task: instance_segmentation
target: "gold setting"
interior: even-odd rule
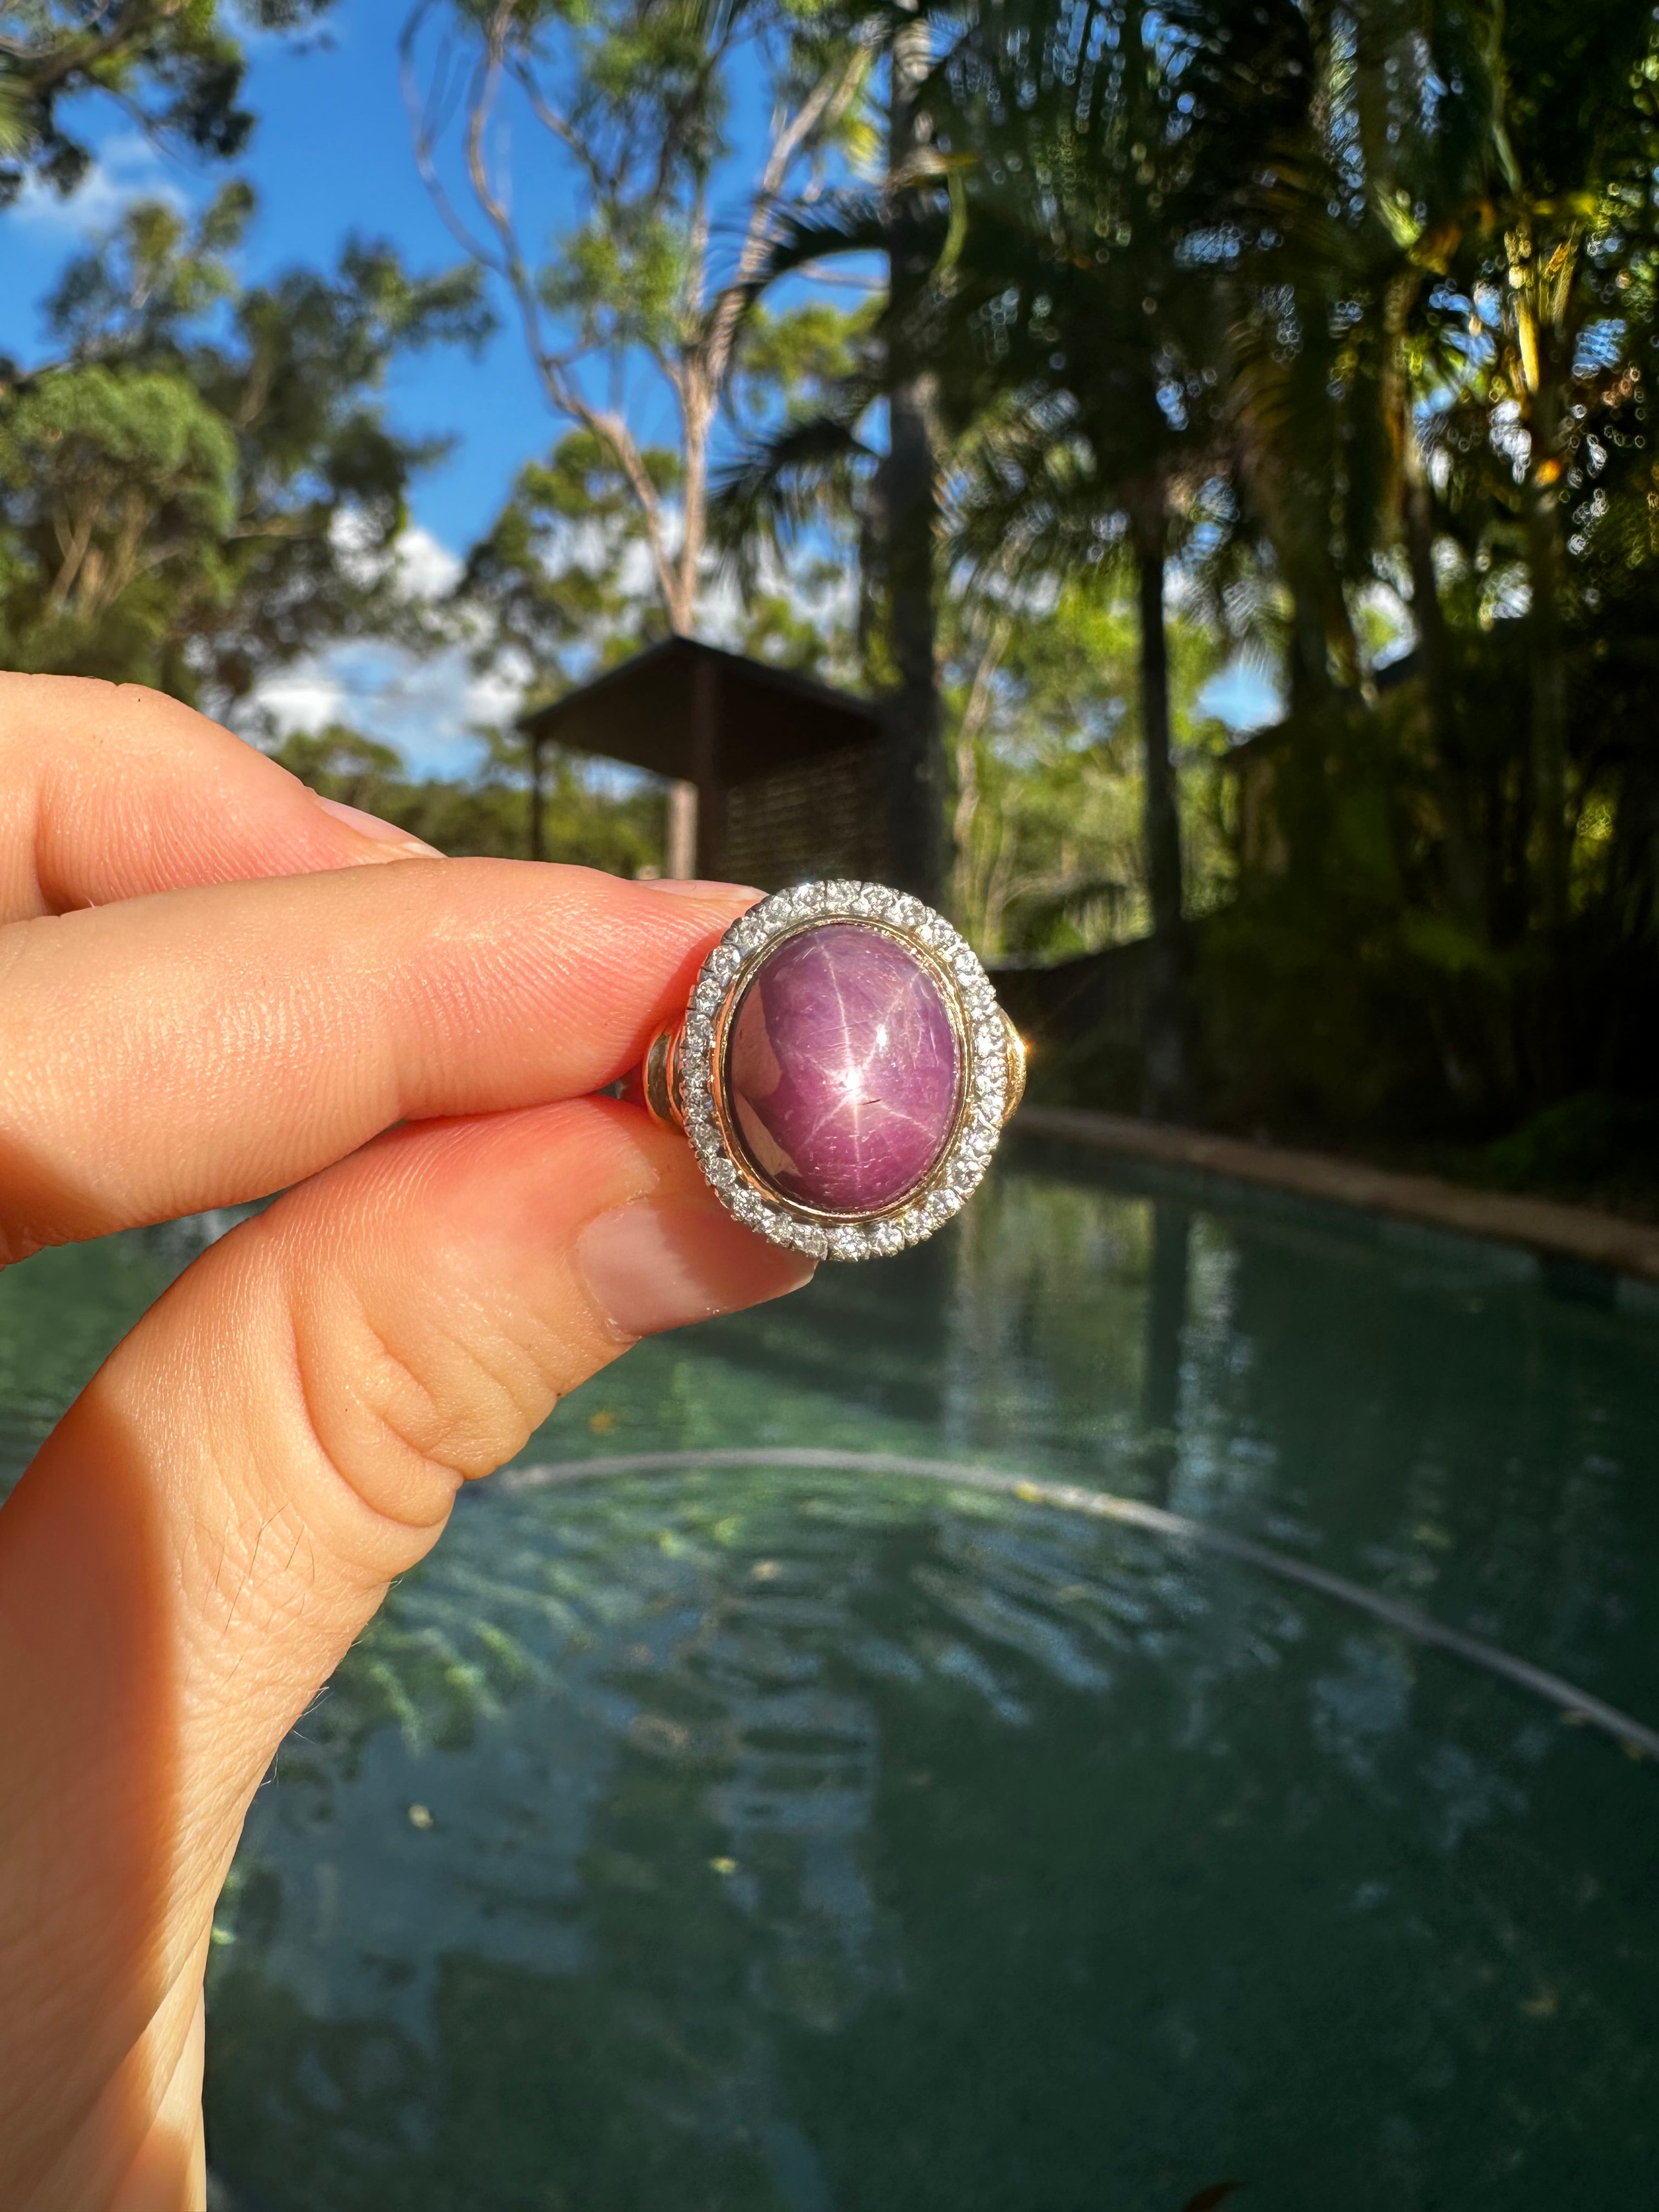
[[[754,1163],[731,1109],[729,1066],[731,1030],[742,1002],[762,969],[786,943],[833,923],[830,917],[807,920],[773,938],[749,963],[724,998],[717,1020],[713,1094],[716,1122],[729,1158],[749,1187],[774,1205],[786,1206],[799,1218],[830,1224],[897,1218],[935,1185],[940,1169],[951,1154],[970,1103],[969,1073],[971,1050],[964,1007],[954,980],[912,932],[863,916],[836,917],[833,925],[860,927],[890,939],[913,957],[939,988],[951,1026],[957,1056],[956,1097],[949,1133],[932,1168],[884,1207],[875,1210],[819,1208],[781,1192]]]
[[[686,1133],[713,1187],[730,1210],[771,1239],[821,1256],[857,1258],[899,1249],[930,1234],[957,1210],[981,1177],[997,1136],[1014,1112],[1025,1088],[1025,1049],[1012,1023],[996,1000],[977,959],[948,924],[914,899],[872,884],[828,884],[773,896],[734,924],[703,966],[686,1015],[653,1036],[641,1072],[640,1091],[653,1119]],[[783,1194],[752,1162],[732,1110],[728,1075],[730,1037],[736,1014],[760,969],[785,943],[811,930],[837,924],[868,928],[895,941],[922,967],[941,993],[956,1042],[958,1078],[951,1128],[933,1166],[914,1186],[879,1211],[831,1212]]]

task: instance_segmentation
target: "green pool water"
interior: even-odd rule
[[[1334,1604],[1204,1554],[1032,1504],[870,1475],[707,1468],[684,1474],[468,1492],[433,1559],[405,1581],[285,1748],[257,1802],[220,1913],[210,1989],[210,2153],[235,2205],[264,2212],[1178,2212],[1207,2186],[1237,2180],[1239,2212],[1642,2212],[1659,2203],[1659,1770],[1495,1680]],[[826,1271],[798,1300],[647,1346],[570,1399],[523,1455],[532,1464],[658,1449],[813,1445],[991,1463],[1166,1504],[1393,1594],[1659,1723],[1659,1307],[1559,1295],[1522,1256],[1024,1146],[951,1231],[900,1261]],[[0,1279],[0,1443],[12,1461],[204,1231],[189,1225],[39,1259]]]

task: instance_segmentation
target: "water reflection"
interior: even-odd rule
[[[1146,1302],[1146,1345],[1142,1412],[1148,1440],[1148,1475],[1154,1502],[1166,1504],[1177,1459],[1176,1430],[1188,1297],[1191,1213],[1183,1205],[1165,1201],[1152,1204],[1153,1232],[1150,1289]]]
[[[1250,2151],[1285,2203],[1325,2203],[1347,2158],[1391,2153],[1351,2201],[1398,2203],[1448,2172],[1487,2186],[1519,2145],[1535,2160],[1566,2109],[1595,2113],[1615,2174],[1650,2148],[1652,1920],[1645,1899],[1607,1881],[1609,1820],[1648,1779],[1449,1668],[1435,1668],[1284,1598],[1054,1514],[840,1481],[710,1477],[471,1504],[432,1571],[408,1584],[262,1801],[227,1911],[214,1993],[216,2154],[237,2173],[283,2177],[278,2203],[302,2204],[977,2205],[1184,2202],[1206,2167]],[[481,1551],[498,1562],[477,1637],[457,1636]],[[469,1682],[484,1686],[472,1733],[439,1743]],[[388,1726],[387,1674],[404,1710],[441,1716],[416,1738]],[[508,1673],[483,1632],[509,1610],[520,1622]],[[1335,2148],[1304,2140],[1311,2108]]]

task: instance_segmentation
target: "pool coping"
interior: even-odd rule
[[[1522,1247],[1546,1261],[1567,1261],[1659,1287],[1659,1227],[1553,1200],[1474,1189],[1429,1176],[1402,1173],[1331,1155],[1292,1149],[1095,1109],[1054,1108],[1026,1103],[1012,1125],[1019,1131],[1236,1182],[1260,1185],[1372,1214],[1378,1213],[1487,1241]]]

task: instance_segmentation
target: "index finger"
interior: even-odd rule
[[[0,673],[0,922],[126,899],[180,886],[310,872],[430,851],[414,838],[386,840],[387,824],[366,836],[278,764],[181,702],[142,687],[88,679]]]
[[[683,1007],[697,967],[716,936],[755,894],[699,886],[690,896],[572,867],[474,859],[380,867],[197,889],[15,925],[0,933],[0,1257],[263,1195],[307,1177],[398,1121],[499,1111],[593,1091],[637,1063],[655,1027]]]

